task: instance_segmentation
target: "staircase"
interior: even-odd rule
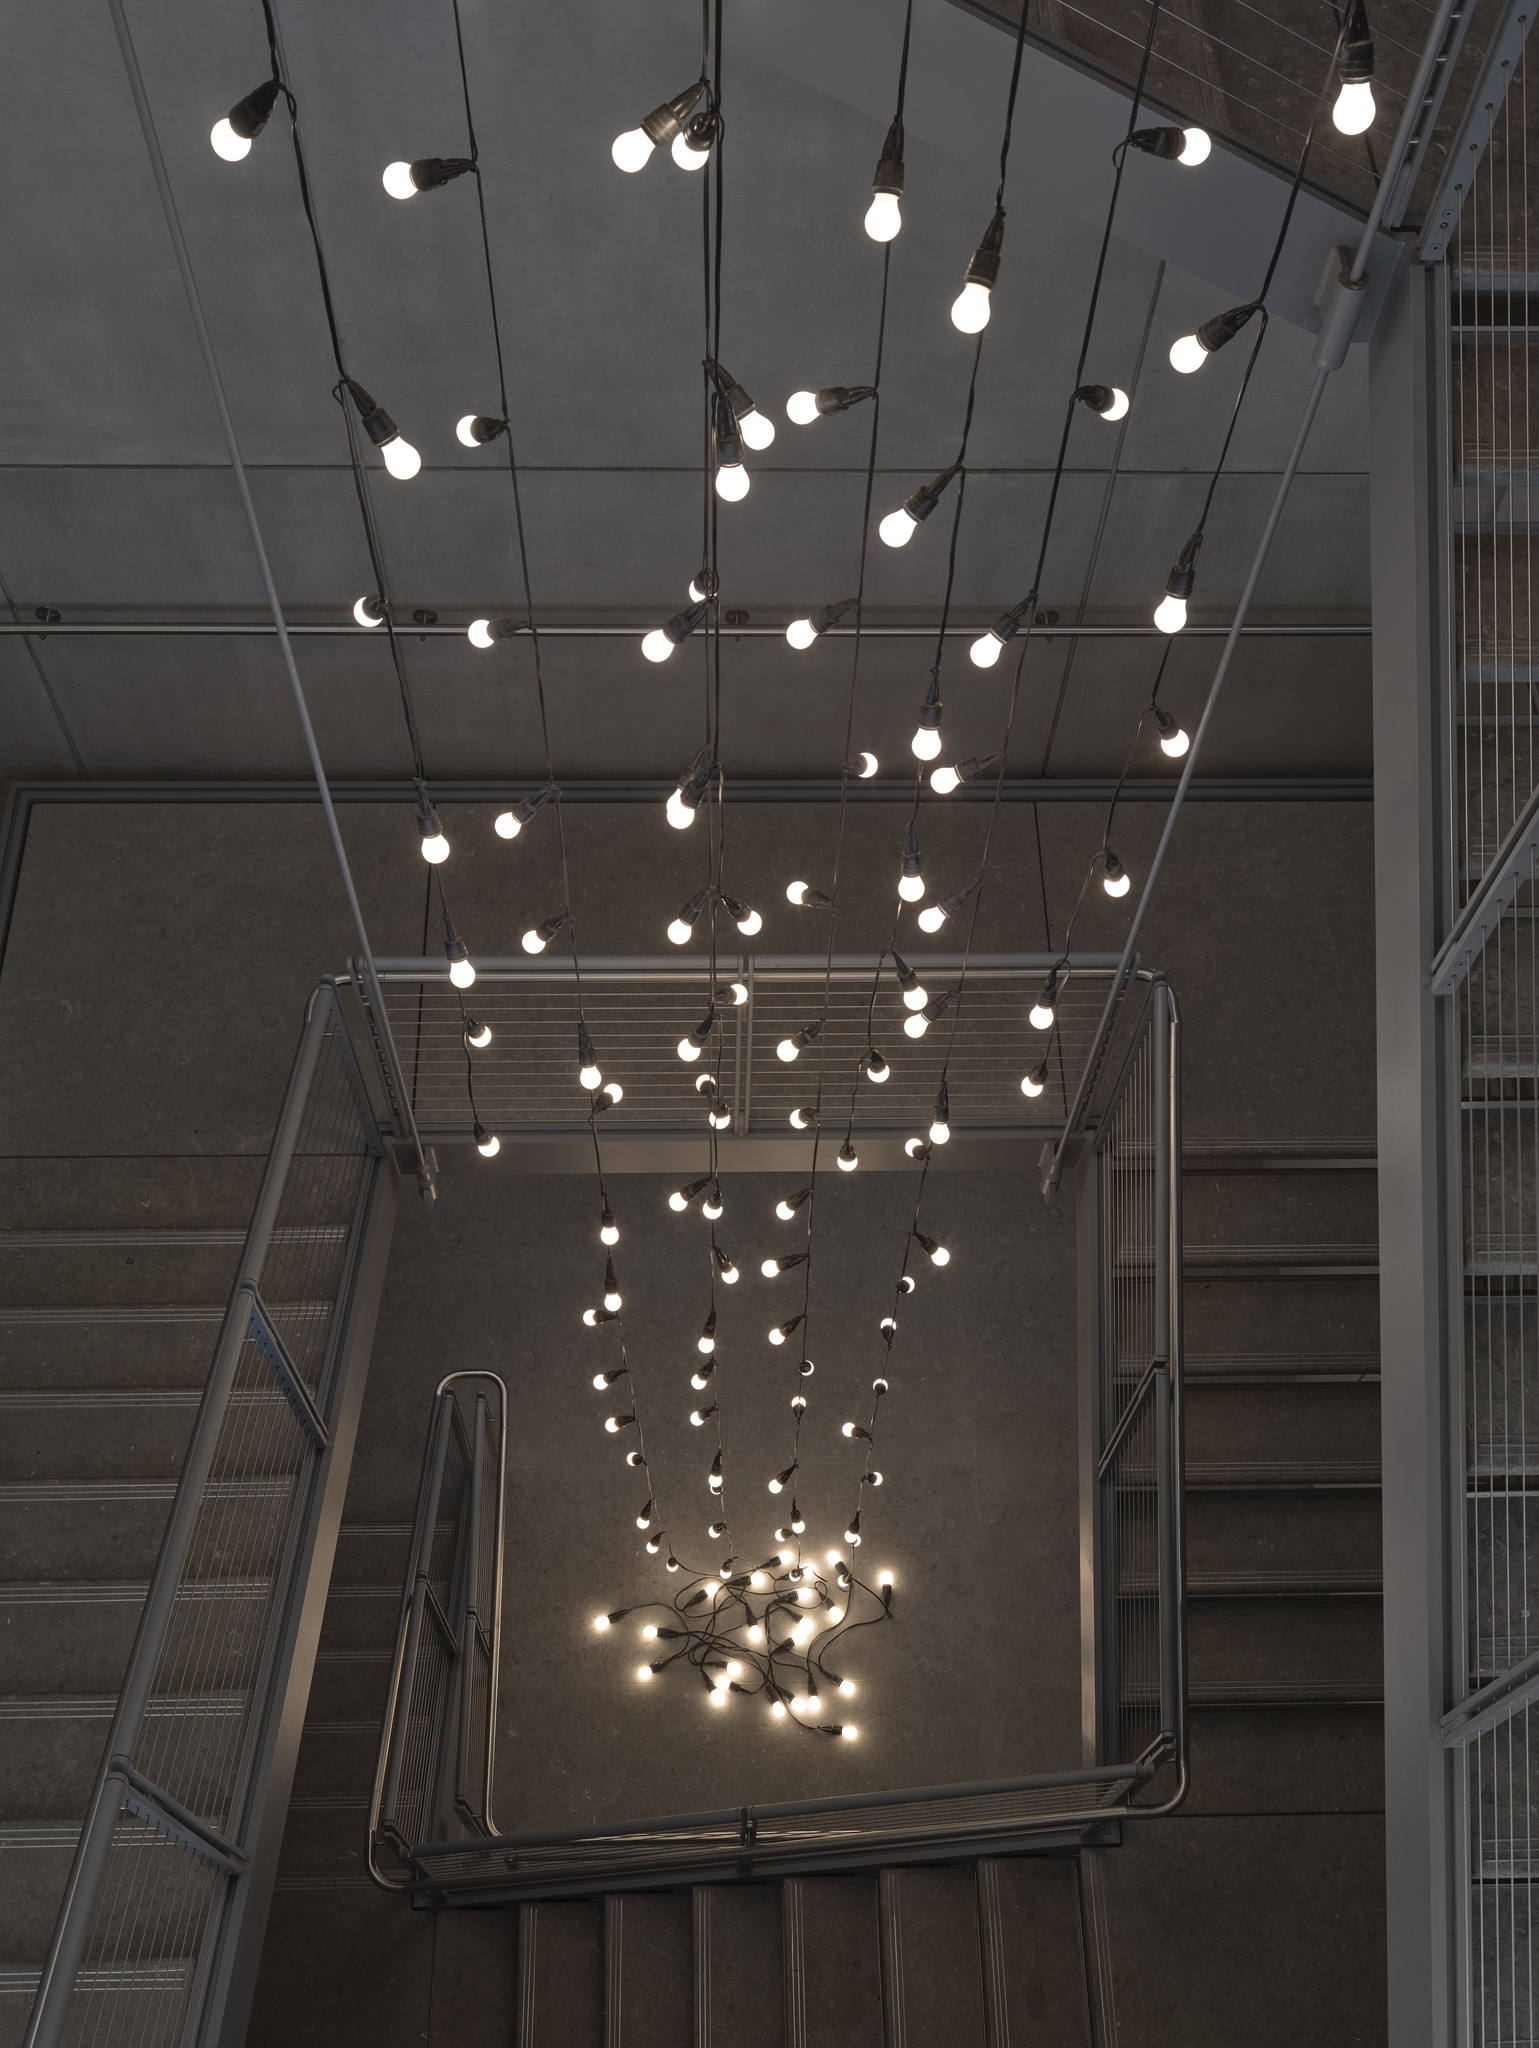
[[[247,1224],[262,1160],[11,1160],[0,1175],[0,1720],[0,2041],[9,2048],[22,2037],[155,1561]],[[156,1963],[140,1966],[145,1992],[153,1994]]]

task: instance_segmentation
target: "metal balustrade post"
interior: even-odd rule
[[[481,1470],[487,1411],[485,1394],[476,1395],[469,1487],[462,1512],[466,1543],[460,1616],[459,1730],[454,1777],[454,1803],[464,1813],[466,1790],[466,1765],[470,1746],[478,1624],[479,1533],[482,1489]]]
[[[334,997],[327,986],[313,994],[247,1237],[105,1747],[104,1755],[24,2040],[24,2048],[59,2048],[107,1868],[127,1781],[113,1766],[114,1758],[133,1758],[171,1619],[182,1570],[191,1545],[248,1326],[250,1289],[255,1289],[266,1258],[320,1053],[334,1012]]]

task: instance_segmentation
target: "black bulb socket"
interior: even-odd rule
[[[1185,131],[1180,127],[1159,126],[1135,131],[1128,136],[1129,144],[1139,151],[1164,160],[1176,160],[1186,146]]]
[[[1188,538],[1167,580],[1166,591],[1168,595],[1184,599],[1189,598],[1193,592],[1195,580],[1195,563],[1202,544],[1203,534],[1199,531]]]
[[[270,117],[281,89],[279,80],[272,77],[238,102],[230,109],[227,117],[231,130],[242,139],[253,140],[261,133]]]
[[[863,400],[876,397],[875,386],[842,387],[844,386],[826,387],[814,394],[817,411],[820,416],[827,416],[844,412]]]
[[[506,419],[477,416],[470,421],[470,432],[474,440],[480,445],[484,445],[494,440],[507,431],[508,423]]]
[[[640,124],[641,130],[656,147],[669,142],[680,132],[705,90],[705,82],[703,78],[647,115]]]
[[[1196,331],[1196,339],[1206,352],[1212,353],[1225,345],[1235,337],[1261,307],[1259,302],[1251,302],[1230,309],[1201,324]]]
[[[1374,43],[1370,32],[1363,0],[1357,0],[1349,12],[1346,27],[1346,37],[1340,75],[1344,84],[1367,82],[1374,77]]]
[[[431,157],[412,161],[409,166],[409,174],[413,187],[419,192],[440,188],[476,168],[472,159],[449,159]]]
[[[1091,384],[1079,387],[1074,394],[1075,400],[1084,404],[1095,413],[1103,413],[1112,406],[1117,396],[1114,388],[1099,384]]]
[[[904,125],[900,116],[892,122],[885,138],[873,183],[873,192],[901,195],[904,189]]]
[[[927,519],[934,510],[947,486],[960,469],[961,464],[954,464],[929,484],[918,489],[904,502],[903,510],[917,522]]]
[[[718,465],[722,467],[739,466],[743,459],[743,446],[738,428],[736,411],[728,400],[723,397],[718,399],[716,411],[715,446]]]
[[[1005,217],[1003,208],[998,206],[983,239],[968,263],[965,282],[982,284],[986,289],[992,289],[998,278]]]
[[[709,600],[699,603],[676,615],[667,622],[663,630],[668,639],[675,645],[682,643],[701,623],[709,610]]]
[[[365,431],[374,446],[382,446],[399,436],[399,430],[394,421],[361,385],[350,377],[343,380],[353,398]]]

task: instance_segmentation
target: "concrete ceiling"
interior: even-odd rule
[[[614,169],[608,143],[698,71],[700,14],[690,0],[597,0],[557,8],[463,0],[539,618],[549,623],[655,625],[679,607],[700,555],[700,185],[660,154],[635,178]],[[0,365],[0,579],[18,617],[53,604],[67,625],[99,621],[263,621],[266,610],[107,10],[100,0],[57,0],[17,16],[3,81],[12,224]],[[868,414],[791,427],[781,407],[794,387],[869,378],[882,260],[860,227],[896,77],[899,0],[726,0],[724,361],[779,423],[746,501],[720,516],[724,602],[770,627],[854,589]],[[386,161],[465,149],[449,5],[281,9],[348,364],[424,454],[411,484],[377,473],[374,491],[398,615],[428,605],[447,623],[515,608],[520,596],[506,465],[456,444],[454,419],[497,402],[472,181],[399,205],[379,184]],[[280,588],[294,621],[340,625],[370,583],[316,279],[281,117],[237,167],[210,152],[210,123],[267,71],[256,0],[129,0],[129,17]],[[1087,372],[1128,385],[1147,330],[1147,354],[1108,506],[1107,467],[1118,433],[1087,414],[1076,421],[1042,599],[1068,622],[1145,623],[1201,500],[1243,365],[1243,343],[1188,379],[1167,365],[1170,341],[1258,284],[1284,194],[1256,163],[1219,148],[1200,172],[1135,158]],[[1108,149],[1126,117],[1117,94],[1033,49],[1022,74],[1005,259],[983,355],[957,564],[956,617],[985,623],[1027,587],[1098,245]],[[273,640],[71,635],[0,639],[0,755],[10,776],[92,777],[303,776],[306,760]],[[1011,46],[999,29],[939,0],[917,0],[903,233],[894,245],[876,518],[955,456],[970,355],[947,310],[990,213]],[[1323,255],[1351,221],[1306,194],[1273,323],[1210,520],[1193,620],[1227,621],[1310,380],[1309,302]],[[1248,642],[1212,745],[1214,773],[1365,772],[1370,748],[1366,638]],[[1368,616],[1365,349],[1331,387],[1259,598],[1258,620],[1362,627]],[[671,774],[697,739],[702,657],[693,646],[653,670],[630,639],[568,638],[547,646],[558,773],[573,778]],[[829,776],[841,755],[849,643],[794,656],[780,639],[725,642],[723,752],[729,775]],[[1115,773],[1162,649],[1150,640],[1088,640],[1033,649],[1011,765],[1022,775]],[[527,644],[478,653],[460,635],[405,643],[430,772],[444,778],[538,772]],[[410,766],[387,649],[362,635],[300,641],[301,663],[328,768],[338,778],[401,776]],[[923,640],[876,641],[863,657],[859,741],[899,758],[933,657]],[[872,544],[869,618],[931,625],[943,599],[947,521],[938,515],[900,555]],[[946,669],[947,728],[969,752],[993,742],[1006,680],[973,671],[956,641]],[[1196,710],[1220,643],[1193,639],[1176,649],[1163,693],[1178,711]]]

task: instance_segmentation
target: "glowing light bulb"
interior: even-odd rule
[[[510,841],[518,836],[522,828],[520,822],[511,810],[499,814],[494,821],[494,829],[500,837]]]
[[[747,1631],[747,1638],[750,1643],[758,1644],[764,1641],[764,1629],[757,1624],[752,1624]],[[762,1575],[755,1575],[761,1587],[764,1583]]]
[[[837,1164],[840,1170],[848,1172],[854,1171],[858,1166],[858,1156],[848,1140],[837,1155]]]
[[[963,333],[978,334],[988,324],[991,308],[991,295],[989,287],[974,281],[966,283],[951,309],[951,318],[954,326]]]
[[[855,1696],[857,1689],[855,1683],[847,1678],[840,1681],[838,1689],[842,1697],[851,1698]]]
[[[828,1612],[828,1620],[831,1625],[837,1625],[844,1617],[844,1609],[836,1605],[831,1607]]]
[[[474,449],[482,445],[472,430],[478,415],[473,414],[462,417],[456,424],[456,437],[463,446]]]
[[[808,884],[803,881],[796,880],[788,884],[786,888],[786,898],[794,905],[801,906],[804,902]]]
[[[467,629],[468,638],[475,647],[482,649],[489,649],[494,643],[489,619],[477,619],[472,621]]]
[[[920,913],[917,921],[921,930],[932,934],[940,930],[945,921],[945,914],[940,905],[932,905]]]
[[[896,238],[902,226],[901,212],[898,195],[890,192],[877,192],[874,196],[864,218],[865,231],[872,240],[882,244]]]
[[[724,1206],[719,1196],[713,1193],[706,1196],[702,1204],[702,1213],[707,1219],[716,1220],[720,1218],[724,1212]]]
[[[1167,594],[1153,613],[1153,621],[1162,632],[1173,635],[1184,628],[1187,618],[1187,599]]]
[[[1172,732],[1162,735],[1160,742],[1161,750],[1172,758],[1180,758],[1186,754],[1190,746],[1190,739],[1185,730],[1177,726]]]
[[[643,1664],[637,1668],[636,1676],[639,1681],[646,1682],[650,1681],[653,1676],[652,1667],[648,1664]]]
[[[949,1124],[942,1120],[938,1119],[932,1123],[929,1132],[929,1136],[931,1144],[944,1144],[948,1142],[951,1134]]]
[[[735,1680],[740,1679],[743,1673],[743,1667],[740,1661],[734,1660],[729,1660],[726,1667],[726,1673],[729,1680]]]
[[[667,801],[666,812],[668,823],[676,829],[687,829],[693,824],[695,817],[695,809],[684,803],[681,790],[675,790]]]
[[[378,627],[384,623],[384,611],[377,598],[367,596],[358,598],[353,608],[353,616],[359,625],[366,628]],[[367,608],[371,606],[375,608],[372,612]]]
[[[770,1711],[773,1718],[783,1719],[786,1712],[784,1704],[777,1699],[771,1704]]]
[[[774,424],[767,416],[756,409],[741,415],[738,422],[740,435],[745,445],[754,451],[763,451],[773,444],[775,436]]]
[[[912,902],[922,900],[925,890],[925,884],[922,876],[903,875],[898,882],[898,892],[902,900]]]
[[[788,1037],[779,1042],[777,1046],[777,1055],[782,1062],[790,1063],[795,1061],[799,1056],[799,1049],[794,1040]]]
[[[1035,1003],[1029,1013],[1029,1021],[1035,1029],[1042,1031],[1051,1030],[1055,1016],[1055,1008],[1053,1002],[1043,999]]]
[[[914,1039],[920,1039],[929,1029],[929,1021],[921,1011],[915,1011],[905,1020],[904,1027],[905,1034]]]
[[[604,1085],[603,1093],[607,1096],[612,1104],[618,1104],[623,1098],[623,1088],[619,1083],[609,1082]]]
[[[938,1266],[943,1266],[949,1263],[950,1257],[949,1250],[943,1245],[938,1245],[929,1255],[933,1263]]]
[[[871,779],[877,774],[879,766],[878,756],[868,750],[861,752],[857,758],[860,764],[858,771],[860,779]]]
[[[714,1707],[723,1707],[727,1704],[728,1694],[724,1689],[713,1688],[709,1696],[710,1704]]]
[[[811,1601],[817,1596],[811,1587],[802,1586],[797,1589],[797,1598],[799,1602],[806,1603]]]
[[[699,1059],[701,1048],[693,1044],[689,1038],[685,1037],[678,1042],[678,1056],[683,1060],[691,1063]]]
[[[671,149],[673,160],[679,168],[688,171],[699,169],[709,160],[710,149],[698,150],[689,143],[687,129],[682,129],[674,138]]]
[[[491,1157],[496,1155],[500,1149],[500,1140],[495,1133],[483,1131],[477,1140],[477,1148],[483,1157]]]
[[[476,976],[474,965],[467,959],[454,961],[450,965],[450,978],[453,985],[461,989],[470,987],[474,983]]]
[[[1190,374],[1200,369],[1207,359],[1209,351],[1205,349],[1194,333],[1180,337],[1172,346],[1169,355],[1171,366],[1181,374]]]
[[[749,492],[750,479],[746,468],[740,464],[724,465],[717,467],[715,486],[718,496],[729,502],[740,502]]]
[[[763,921],[761,915],[755,910],[749,910],[744,918],[737,920],[737,928],[744,936],[756,936],[762,929]]]
[[[769,1332],[768,1341],[777,1347],[783,1345],[785,1341],[784,1335],[777,1326]]]
[[[786,637],[790,645],[799,651],[804,651],[812,646],[817,636],[809,618],[800,618],[792,622],[786,629]]]
[[[879,536],[886,545],[896,548],[906,545],[916,529],[918,523],[901,507],[881,520],[879,527]]]
[[[1195,167],[1206,161],[1212,150],[1211,139],[1207,132],[1198,126],[1184,129],[1185,146],[1179,154],[1177,160],[1188,167]]]
[[[880,1588],[888,1588],[894,1584],[894,1576],[890,1570],[885,1570],[879,1573],[878,1584]]]
[[[400,480],[409,480],[415,477],[421,469],[421,455],[415,447],[398,434],[382,445],[380,453],[390,474]]]
[[[804,425],[813,423],[819,417],[815,394],[808,390],[799,390],[791,395],[786,404],[787,416],[792,423]]]
[[[853,1741],[857,1739],[858,1731],[854,1725],[846,1723],[840,1728],[841,1739],[848,1741]]]
[[[789,1120],[792,1127],[800,1130],[808,1127],[810,1119],[808,1110],[802,1108],[795,1108],[789,1114]]]
[[[991,667],[997,663],[1005,643],[990,629],[971,644],[969,652],[972,663],[981,668]]]
[[[961,779],[954,766],[946,765],[933,770],[930,779],[932,789],[941,794],[949,794],[958,787]]]
[[[687,943],[692,935],[692,926],[683,919],[675,918],[667,927],[667,936],[674,944],[681,945]],[[681,1053],[681,1057],[690,1058],[697,1055],[689,1053]]]
[[[490,1027],[473,1019],[467,1019],[465,1034],[467,1043],[476,1048],[483,1048],[491,1042],[492,1034]]]
[[[538,954],[544,951],[547,943],[536,928],[532,928],[522,933],[521,942],[523,950],[532,955]]]
[[[923,1009],[929,1000],[927,991],[921,984],[903,992],[903,1002],[905,1007],[911,1010],[918,1010]]]
[[[766,1574],[762,1571],[756,1570],[750,1576],[750,1587],[755,1590],[763,1590],[767,1588],[769,1581]],[[750,1639],[755,1639],[752,1628],[750,1630]]]
[[[593,1618],[593,1628],[598,1632],[606,1632],[611,1624],[607,1614],[602,1614]]]
[[[730,983],[730,991],[732,995],[734,1006],[741,1006],[747,1003],[749,991],[746,983],[736,982]]]
[[[243,160],[251,151],[252,139],[236,135],[227,116],[215,123],[210,135],[210,142],[216,154],[226,161],[235,162]]]
[[[1115,873],[1108,871],[1103,877],[1102,887],[1109,897],[1120,898],[1129,892],[1132,880],[1126,871],[1120,865]]]
[[[911,740],[911,749],[915,756],[922,760],[930,760],[937,757],[941,749],[940,731],[925,727],[919,727]]]
[[[628,173],[638,173],[649,160],[655,145],[640,127],[619,134],[612,145],[612,158],[617,167]]]
[[[642,639],[642,652],[649,661],[659,663],[669,658],[674,648],[675,644],[662,629],[654,629]]]
[[[417,188],[412,181],[410,163],[403,161],[397,161],[387,165],[382,175],[382,183],[388,195],[398,200],[407,200],[415,195]]]
[[[594,1065],[590,1064],[582,1067],[579,1074],[580,1085],[591,1092],[597,1090],[603,1081],[601,1071]],[[612,1237],[607,1237],[603,1240],[610,1243],[617,1240]]]
[[[422,856],[430,865],[439,865],[449,857],[450,845],[441,830],[422,838],[421,843]]]
[[[1377,113],[1371,82],[1366,80],[1343,82],[1332,110],[1333,125],[1344,135],[1357,135],[1363,133],[1372,125]]]
[[[1039,1096],[1044,1092],[1045,1082],[1034,1073],[1029,1073],[1022,1078],[1020,1086],[1023,1093],[1029,1098],[1034,1098]]]
[[[798,1696],[793,1698],[790,1703],[792,1713],[800,1714],[804,1708],[804,1702],[802,1698]]]
[[[1130,400],[1127,394],[1119,388],[1113,387],[1112,403],[1100,411],[1100,417],[1112,423],[1126,416],[1130,407]]]

